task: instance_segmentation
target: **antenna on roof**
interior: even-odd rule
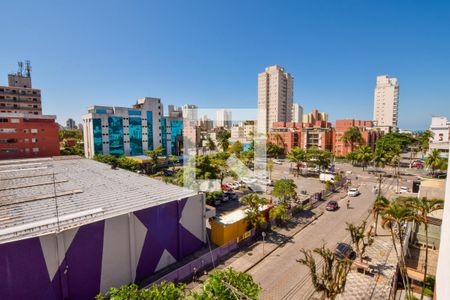
[[[18,70],[17,74],[20,76],[24,75],[23,74],[23,63],[22,61],[18,61]]]
[[[31,77],[31,73],[32,67],[31,69],[30,61],[28,60],[25,61],[26,67],[25,66],[26,73],[26,77]]]

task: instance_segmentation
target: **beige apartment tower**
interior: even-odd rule
[[[398,119],[399,88],[398,82],[396,78],[390,78],[386,75],[377,76],[377,82],[374,95],[374,108],[373,117],[377,127],[383,128],[385,132],[393,131],[397,131]]]
[[[274,122],[291,122],[292,118],[293,94],[293,76],[290,74],[285,72],[284,68],[277,65],[266,67],[265,71],[258,75],[258,120],[257,124],[259,133],[268,133],[272,127]]]

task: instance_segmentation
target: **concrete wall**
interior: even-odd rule
[[[205,241],[204,202],[201,194],[189,198],[167,203],[89,224],[62,232],[8,243],[0,245],[0,299],[93,299],[97,293],[106,291],[110,287],[141,281],[157,271],[203,247]]]

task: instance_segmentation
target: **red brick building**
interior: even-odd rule
[[[317,121],[313,123],[280,122],[273,123],[273,126],[269,135],[269,141],[285,149],[285,153],[287,153],[293,148],[298,147],[304,149],[312,147],[316,147],[320,149],[332,151],[333,147],[332,143],[333,141],[333,135],[334,131],[330,123],[325,121]]]
[[[333,149],[334,155],[339,156],[344,156],[352,152],[351,145],[345,143],[341,141],[342,136],[348,129],[352,127],[356,127],[360,130],[365,143],[373,149],[375,149],[376,142],[384,133],[378,129],[375,129],[373,121],[356,120],[350,119],[352,120],[336,120],[335,134],[333,136]],[[360,146],[358,145],[354,145],[354,150]]]
[[[14,113],[0,113],[0,159],[11,159],[24,158],[45,157],[56,156],[60,154],[58,132],[59,128],[55,116]]]

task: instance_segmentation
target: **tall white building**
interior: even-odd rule
[[[294,103],[292,107],[292,122],[302,122],[303,116],[303,108],[300,104],[296,103]]]
[[[217,110],[216,113],[216,126],[218,127],[231,128],[232,124],[232,113],[231,111],[222,109],[223,110]]]
[[[290,122],[292,119],[293,93],[293,76],[290,74],[285,72],[284,68],[277,65],[266,67],[265,71],[258,75],[258,120],[257,124],[259,133],[267,133],[272,127],[273,122]]]
[[[398,114],[399,92],[399,86],[398,82],[396,78],[390,78],[386,75],[377,76],[377,81],[374,96],[374,105],[373,118],[376,122],[376,126],[381,128],[385,131],[396,131],[398,123]]]
[[[430,142],[430,146],[429,148],[431,152],[434,149],[438,149],[443,157],[449,158],[450,135],[450,123],[446,117],[442,116],[433,116],[429,130],[433,133],[433,137]]]

